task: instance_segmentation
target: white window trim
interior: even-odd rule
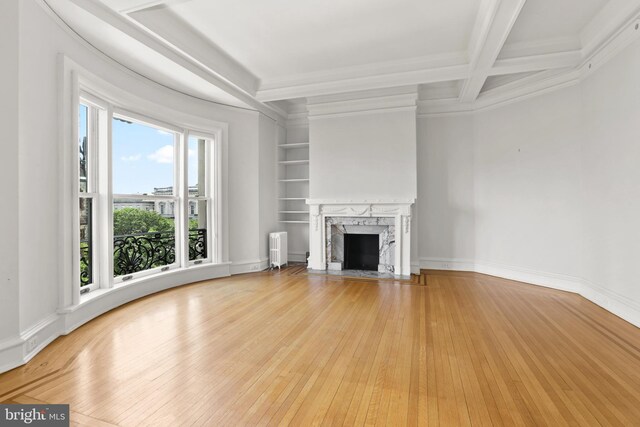
[[[91,254],[92,283],[81,287],[81,291],[92,291],[98,289],[101,277],[100,262],[99,262],[102,249],[98,243],[100,240],[98,231],[100,222],[99,214],[99,190],[100,180],[98,175],[99,147],[99,129],[100,113],[96,110],[101,108],[89,98],[85,98],[83,93],[79,91],[79,102],[77,106],[79,117],[79,103],[88,106],[87,125],[87,130],[89,153],[87,160],[87,187],[85,192],[80,192],[79,183],[79,173],[76,181],[78,194],[78,201],[81,199],[87,199],[91,200],[91,228],[90,232],[92,237]],[[81,240],[78,229],[77,243],[79,248]],[[79,165],[79,153],[76,146],[76,154],[78,158],[76,165]],[[78,256],[78,265],[76,271],[80,271],[80,261]],[[80,286],[80,279],[78,276],[78,286]],[[75,139],[79,141],[79,134]]]
[[[78,174],[73,168],[79,161],[77,146],[68,142],[78,140],[78,104],[80,97],[106,111],[100,118],[100,138],[111,141],[111,122],[114,112],[144,121],[151,121],[171,130],[177,129],[185,136],[188,128],[195,134],[204,136],[213,135],[215,152],[215,164],[210,170],[215,170],[216,177],[210,215],[215,218],[208,242],[216,242],[212,250],[211,267],[228,265],[229,244],[228,239],[227,189],[228,185],[227,170],[228,124],[209,119],[204,116],[195,116],[173,109],[173,105],[155,105],[101,79],[87,71],[64,54],[59,54],[61,76],[59,88],[60,98],[60,124],[59,143],[61,156],[60,193],[61,208],[60,223],[61,250],[59,256],[62,267],[60,273],[59,312],[67,312],[94,298],[80,298],[79,273],[79,226],[79,211],[77,207],[79,196]],[[112,206],[111,179],[97,181],[98,189],[95,212],[101,212],[97,239],[108,242],[108,250],[102,250],[98,259],[94,258],[94,264],[99,267],[100,287],[107,291],[114,287],[113,266],[112,209],[100,208],[104,206]],[[111,144],[100,144],[98,151],[98,161],[100,169],[111,171]],[[155,119],[151,119],[135,111],[153,111]],[[174,274],[189,268],[185,263],[181,269],[173,270]],[[150,84],[147,80],[137,76],[141,84]],[[121,286],[135,285],[136,279]],[[194,269],[206,268],[206,265],[196,265]],[[177,124],[168,126],[168,122]]]

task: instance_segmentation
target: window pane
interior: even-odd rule
[[[114,250],[114,277],[133,273],[175,263],[175,226],[173,216],[160,215],[158,202],[141,198],[136,200],[114,199],[113,210]]]
[[[80,104],[79,107],[79,127],[78,131],[79,143],[79,180],[80,178],[79,187],[81,192],[87,192],[88,184],[87,180],[88,174],[88,139],[88,114],[89,110],[87,106]]]
[[[206,147],[209,141],[204,139],[193,137],[189,137],[188,158],[188,169],[189,191],[189,196],[194,197],[202,197],[206,196]]]
[[[114,117],[112,132],[113,194],[157,194],[172,195],[174,178],[174,154],[175,134],[143,124],[128,121]]]
[[[189,214],[189,260],[205,259],[208,256],[207,251],[207,213],[208,201],[192,200],[189,200],[188,212]]]
[[[93,245],[92,214],[92,199],[79,198],[80,218],[80,283],[81,287],[89,285],[93,283],[93,253],[92,249]]]

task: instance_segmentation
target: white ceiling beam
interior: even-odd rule
[[[127,6],[119,9],[118,11],[121,13],[127,14],[158,6],[164,5],[164,6],[178,3],[182,3],[187,2],[192,0],[137,0],[133,1],[129,0],[127,2]]]
[[[129,14],[129,17],[145,27],[155,35],[207,67],[214,70],[222,76],[251,94],[255,94],[259,84],[259,79],[242,65],[217,46],[195,32],[193,28],[185,21],[168,8],[164,8],[160,10],[142,10]]]
[[[580,50],[573,51],[547,54],[529,56],[516,58],[502,59],[496,60],[488,75],[493,76],[527,72],[576,67],[579,65],[582,59],[582,54]]]
[[[256,94],[257,99],[263,102],[333,94],[340,93],[387,88],[464,79],[470,74],[468,65],[451,66],[385,74],[331,81],[321,82],[258,90]]]
[[[263,103],[255,99],[252,95],[209,68],[171,47],[151,34],[136,23],[113,10],[98,0],[70,0],[76,5],[95,17],[108,24],[178,65],[182,67],[241,101],[270,117],[278,120],[279,114]]]
[[[478,96],[504,44],[524,5],[527,0],[486,0],[481,5],[478,13],[486,15],[477,19],[472,35],[472,41],[469,54],[471,67],[471,76],[463,85],[460,96],[460,101],[464,103],[473,102]]]

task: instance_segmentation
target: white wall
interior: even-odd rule
[[[310,198],[317,199],[361,200],[366,199],[415,199],[417,194],[416,155],[416,117],[414,111],[393,111],[331,117],[317,117],[310,121],[309,129],[310,143]]]
[[[417,124],[418,146],[418,192],[419,252],[420,258],[435,260],[442,259],[473,260],[475,256],[474,158],[473,115],[458,115],[449,117],[419,118]]]
[[[640,288],[637,284],[636,267],[640,254],[640,166],[640,40],[635,42],[574,86],[473,114],[421,118],[418,124],[420,253],[421,267],[472,270],[577,292],[635,324],[640,326]]]
[[[506,270],[564,277],[570,280],[581,278],[583,249],[582,171],[581,146],[583,139],[582,107],[579,86],[574,86],[551,93],[478,113],[424,118],[419,121],[420,189],[419,205],[421,209],[420,257],[424,266],[431,268],[462,269]]]
[[[637,276],[637,267],[640,263],[640,41],[636,41],[581,83],[584,119],[583,168],[585,202],[583,209],[585,216],[585,245],[584,276],[593,287],[603,289],[610,299],[626,302],[640,313],[640,287]]]
[[[19,0],[0,1],[0,50],[3,56],[3,63],[0,69],[0,127],[3,131],[2,140],[2,154],[0,158],[0,184],[2,182],[0,216],[0,284],[0,341],[19,332],[17,299],[19,295],[18,250],[20,243],[18,231],[19,218],[18,203],[19,188],[14,184],[18,181],[19,170],[17,141],[19,137],[18,115],[19,99],[19,65],[18,61],[19,51]]]
[[[268,248],[269,244],[267,234],[278,230],[277,154],[277,146],[279,135],[283,140],[286,135],[284,128],[276,124],[276,122],[264,115],[260,113],[259,127],[260,131],[259,144],[259,180],[258,184],[259,190],[259,226],[260,230],[257,236],[258,239],[259,255],[261,259],[267,259],[269,255]]]
[[[506,266],[579,277],[581,272],[582,220],[581,197],[581,158],[582,129],[580,95],[579,88],[574,86],[553,93],[478,114],[474,118],[475,246],[475,259],[479,262],[495,263]]]

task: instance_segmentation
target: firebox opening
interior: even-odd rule
[[[379,260],[379,234],[344,234],[344,269],[357,270],[364,270],[377,271]]]

